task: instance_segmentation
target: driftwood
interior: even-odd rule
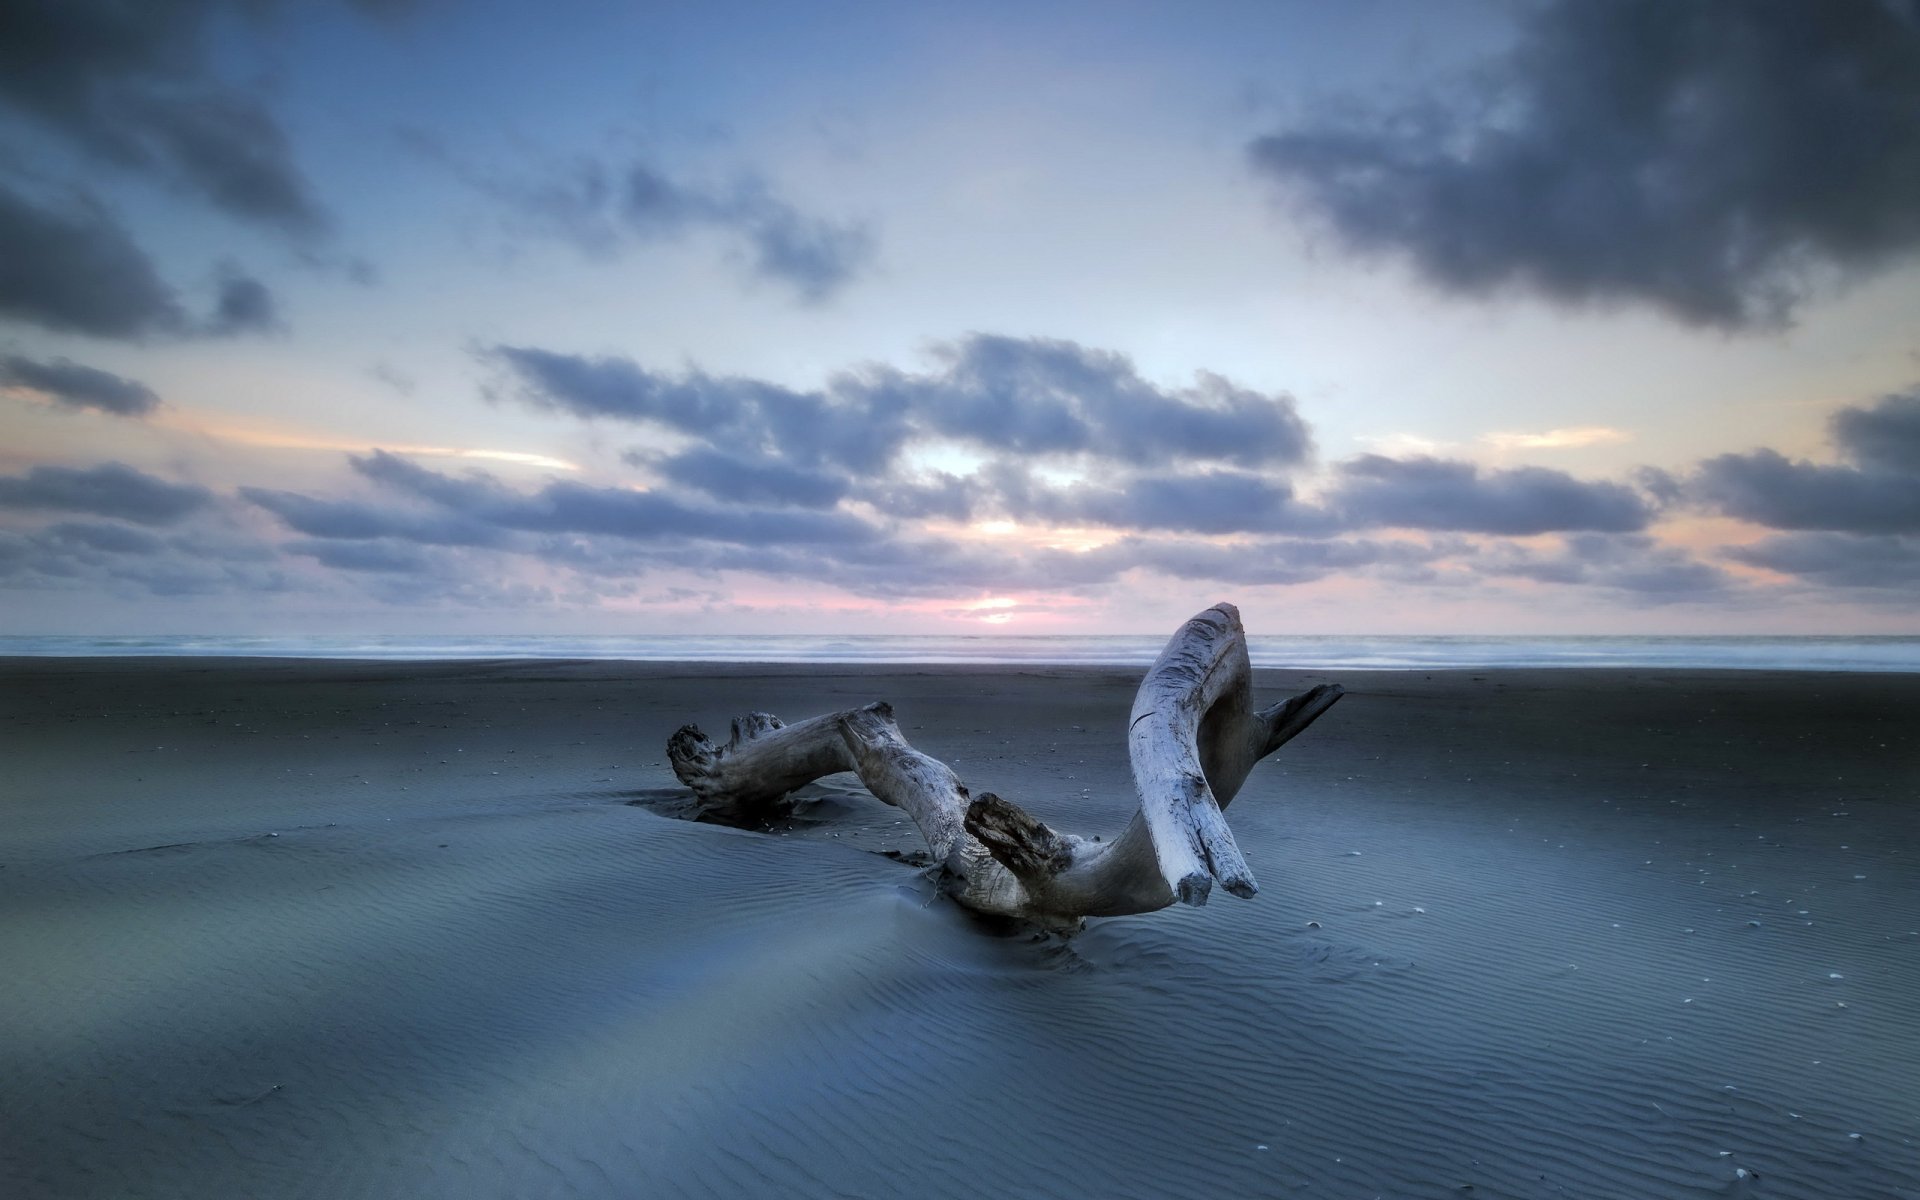
[[[1223,602],[1195,616],[1174,635],[1140,685],[1129,722],[1129,754],[1140,807],[1124,832],[1109,841],[1056,832],[1014,804],[988,792],[973,796],[949,767],[907,744],[884,701],[787,725],[772,715],[757,712],[734,722],[730,742],[718,746],[692,725],[681,728],[668,742],[672,770],[707,810],[740,818],[766,811],[793,790],[825,775],[852,770],[875,797],[902,810],[916,823],[941,871],[944,888],[958,903],[977,912],[1070,926],[1085,918],[1156,911],[1175,902],[1204,905],[1215,882],[1244,899],[1258,888],[1222,814],[1256,763],[1302,731],[1342,696],[1339,684],[1323,685],[1256,712],[1244,631],[1236,607]]]

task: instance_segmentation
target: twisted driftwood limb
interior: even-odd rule
[[[1158,910],[1176,901],[1203,905],[1216,881],[1237,897],[1251,897],[1258,888],[1222,815],[1256,763],[1308,727],[1344,694],[1339,685],[1324,685],[1255,712],[1244,630],[1235,606],[1220,603],[1191,619],[1176,633],[1141,683],[1129,724],[1129,754],[1140,807],[1121,836],[1108,842],[1056,832],[1011,802],[987,792],[974,796],[947,765],[910,747],[884,701],[787,725],[762,712],[735,722],[731,741],[719,747],[690,725],[674,734],[667,747],[674,771],[706,807],[738,818],[766,810],[795,788],[835,771],[854,771],[874,796],[903,810],[919,827],[955,901],[975,911],[1069,926],[1088,916],[1114,916]]]
[[[732,738],[723,746],[713,744],[696,726],[683,726],[669,740],[667,750],[674,775],[693,791],[705,810],[731,820],[746,820],[771,810],[790,792],[825,775],[851,770],[854,765],[838,724],[846,714],[831,714],[788,725],[772,714],[754,712],[732,722]],[[867,707],[892,713],[884,702]]]

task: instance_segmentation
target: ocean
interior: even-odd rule
[[[1163,635],[689,635],[201,636],[0,636],[0,657],[188,656],[406,660],[547,659],[801,663],[1055,664],[1146,665],[1166,643]],[[1501,636],[1327,635],[1278,636],[1251,634],[1248,647],[1256,668],[1416,670],[1515,667],[1593,667],[1920,672],[1920,636]]]

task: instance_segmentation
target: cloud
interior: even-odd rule
[[[206,325],[206,333],[217,336],[229,336],[246,333],[269,332],[281,327],[276,302],[270,290],[257,279],[230,272],[222,281],[214,312]]]
[[[941,516],[958,521],[1000,516],[1024,523],[1219,534],[1249,532],[1327,532],[1337,525],[1331,514],[1297,501],[1287,482],[1263,474],[1232,470],[1209,470],[1186,473],[1133,473],[1101,482],[1082,481],[1060,486],[1048,484],[1017,463],[993,463],[966,479],[941,474],[929,482],[888,480],[858,493],[882,511],[917,516]]]
[[[1718,456],[1701,463],[1684,485],[1685,494],[1695,502],[1729,516],[1776,529],[1882,534],[1920,532],[1920,392],[1886,396],[1872,406],[1842,409],[1830,419],[1830,434],[1849,465],[1830,465],[1790,459],[1770,449]]]
[[[531,531],[596,533],[632,539],[701,539],[744,545],[784,545],[845,544],[871,540],[878,533],[872,525],[850,514],[723,508],[690,505],[665,494],[558,482],[489,515],[507,527]]]
[[[1632,532],[1645,528],[1653,514],[1650,504],[1630,487],[1610,482],[1585,482],[1559,471],[1536,467],[1484,470],[1470,463],[1430,458],[1394,459],[1368,453],[1340,464],[1338,480],[1324,502],[1352,527],[1393,527],[1513,535],[1528,535],[1560,531]]]
[[[51,542],[112,554],[150,555],[161,552],[165,545],[163,539],[149,532],[127,525],[109,522],[60,522],[44,528],[37,536]]]
[[[700,233],[716,233],[733,241],[751,277],[788,286],[805,302],[820,302],[845,288],[870,267],[876,254],[872,227],[859,221],[833,221],[803,212],[751,173],[724,185],[704,185],[673,177],[649,162],[638,160],[619,165],[597,158],[583,158],[533,179],[483,169],[458,159],[435,139],[415,133],[405,139],[415,151],[453,171],[464,182],[509,207],[541,232],[568,241],[593,258],[610,258],[635,242],[675,241]]]
[[[430,569],[429,559],[418,546],[406,542],[305,540],[289,543],[284,547],[289,553],[313,558],[323,565],[341,570],[390,574],[420,574]]]
[[[489,525],[457,514],[403,510],[355,501],[317,498],[294,492],[249,486],[238,489],[242,498],[274,514],[295,531],[318,539],[398,539],[416,543],[453,546],[484,546],[501,544],[505,539],[499,530]]]
[[[1708,599],[1728,593],[1734,583],[1724,570],[1699,561],[1684,549],[1662,545],[1649,536],[1585,533],[1566,537],[1557,550],[1546,551],[1511,543],[1500,543],[1488,548],[1472,566],[1481,575],[1525,578],[1539,583],[1592,586],[1619,590],[1653,602]]]
[[[667,376],[620,358],[590,358],[525,347],[497,346],[488,355],[509,369],[524,400],[585,417],[612,417],[693,434],[738,453],[750,452],[803,467],[833,466],[873,475],[885,470],[910,443],[949,439],[1012,455],[1084,455],[1136,467],[1162,466],[1179,461],[1213,461],[1245,466],[1294,466],[1311,456],[1311,436],[1288,395],[1258,393],[1203,371],[1188,388],[1163,388],[1142,379],[1128,357],[1063,341],[976,335],[934,348],[935,370],[913,373],[875,364],[835,375],[821,391],[802,391],[751,379],[710,376],[696,370]]]
[[[86,471],[36,471],[24,481],[33,494],[21,495],[21,480],[0,478],[0,508],[69,510],[125,519],[60,520],[26,531],[0,530],[0,586],[10,590],[64,591],[138,602],[146,597],[281,592],[291,586],[271,547],[228,530],[211,494],[160,490],[157,504],[150,497],[159,481],[110,465]],[[155,526],[178,525],[175,531],[161,533]]]
[[[1691,495],[1726,515],[1778,529],[1837,530],[1856,532],[1920,532],[1920,476],[1786,459],[1776,451],[1763,449],[1744,454],[1726,454],[1701,463],[1691,485]]]
[[[702,446],[679,453],[650,459],[641,455],[629,454],[625,460],[636,465],[644,465],[671,482],[695,489],[724,502],[787,505],[811,508],[833,508],[852,490],[848,477],[830,472],[805,469],[768,457],[734,455]]]
[[[1847,456],[1867,468],[1920,476],[1920,389],[1908,393],[1885,396],[1872,407],[1851,407],[1840,410],[1831,420],[1830,429],[1835,442]]]
[[[1419,568],[1445,557],[1473,554],[1473,548],[1460,543],[1423,543],[1353,539],[1276,538],[1224,544],[1181,540],[1130,540],[1091,553],[1124,565],[1121,569],[1142,568],[1177,579],[1205,579],[1240,585],[1291,585],[1311,582],[1338,573],[1360,573],[1372,568]]]
[[[837,373],[818,391],[803,391],[753,379],[658,373],[621,358],[590,358],[510,345],[490,350],[529,403],[578,415],[622,419],[689,438],[691,447],[628,455],[663,480],[719,499],[826,509],[851,498],[898,519],[1005,519],[1049,525],[1198,533],[1321,533],[1378,527],[1512,534],[1642,530],[1654,514],[1650,500],[1621,483],[1587,482],[1542,467],[1490,470],[1442,459],[1365,456],[1341,464],[1331,493],[1319,504],[1300,501],[1285,473],[1311,460],[1312,436],[1289,396],[1259,393],[1202,371],[1188,387],[1166,388],[1144,380],[1127,357],[1062,341],[977,335],[935,347],[931,369],[914,372],[874,363]],[[913,469],[910,448],[958,443],[989,456],[969,475]],[[1083,476],[1076,482],[1050,483],[1033,466],[1052,460]]]
[[[407,546],[477,546],[521,555],[590,577],[616,579],[667,569],[818,580],[870,596],[931,596],[963,589],[1067,589],[1107,585],[1134,570],[1253,583],[1298,583],[1344,570],[1395,569],[1429,563],[1445,554],[1473,552],[1464,545],[1274,537],[1226,545],[1132,534],[1090,552],[997,544],[932,535],[900,524],[878,524],[845,512],[769,506],[739,497],[726,506],[697,504],[670,494],[556,482],[523,492],[480,472],[446,475],[394,455],[378,453],[351,459],[357,473],[378,485],[392,498],[379,501],[339,500],[257,488],[242,489],[244,498],[272,512],[308,540],[289,543],[286,550],[353,573],[461,579],[459,561],[408,553]]]
[[[1896,535],[1825,532],[1779,534],[1750,545],[1727,548],[1725,555],[1736,562],[1796,577],[1815,584],[1837,588],[1894,589],[1907,601],[1920,584],[1920,538]]]
[[[767,199],[720,223],[741,233],[752,250],[752,271],[759,277],[789,284],[805,301],[819,302],[841,290],[868,268],[875,256],[875,240],[871,228],[863,223],[835,223],[803,215],[789,205]]]
[[[75,409],[91,409],[118,416],[139,418],[149,415],[161,405],[160,397],[151,389],[136,381],[60,358],[49,362],[42,362],[15,355],[0,356],[0,384],[28,389],[58,405]]]
[[[301,533],[328,538],[386,538],[454,545],[498,544],[506,533],[583,533],[642,541],[708,540],[740,545],[844,545],[869,541],[878,536],[877,528],[852,514],[694,505],[662,493],[554,481],[532,493],[516,492],[481,472],[458,477],[437,473],[386,452],[351,459],[357,472],[396,491],[438,507],[419,512],[257,488],[242,488],[243,498],[266,508]]]
[[[137,338],[154,333],[179,332],[187,323],[172,290],[164,284],[143,252],[99,204],[86,197],[76,197],[61,211],[42,208],[0,184],[0,245],[7,249],[0,257],[0,317],[26,321],[54,331],[114,338]]]
[[[87,469],[41,466],[17,476],[0,476],[0,509],[53,510],[121,518],[149,525],[168,524],[209,505],[214,497],[206,489],[191,485],[170,483],[115,461]]]
[[[111,0],[13,0],[0,8],[0,104],[37,122],[100,160],[166,180],[232,216],[305,237],[325,230],[327,219],[293,158],[285,133],[257,97],[216,80],[207,46],[213,21],[224,9],[245,15],[260,5],[216,0],[132,4]]]
[[[1404,253],[1426,278],[1446,290],[1477,294],[1513,285],[1565,303],[1647,303],[1690,323],[1733,329],[1785,323],[1820,274],[1870,273],[1920,249],[1920,11],[1904,0],[1706,0],[1677,4],[1659,0],[1556,0],[1529,11],[1512,52],[1446,96],[1431,96],[1390,113],[1306,123],[1253,142],[1250,160],[1359,251]]]
[[[776,402],[794,396],[785,389],[691,372],[677,380],[643,369],[625,358],[594,358],[558,353],[537,348],[500,345],[489,350],[488,356],[510,368],[523,385],[522,396],[536,405],[585,417],[605,417],[656,423],[691,432],[714,429],[735,421],[744,408],[757,402],[762,389]]]
[[[908,412],[929,432],[1021,454],[1088,454],[1138,466],[1162,465],[1177,460],[1209,460],[1246,466],[1298,464],[1311,455],[1311,438],[1290,397],[1253,392],[1210,372],[1198,372],[1191,387],[1165,390],[1142,379],[1128,357],[1062,340],[975,335],[933,349],[940,370],[915,375],[880,366],[839,377],[834,389],[864,399],[874,410]]]
[[[377,362],[366,368],[366,374],[404,396],[412,396],[418,388],[418,381],[414,376],[386,362]]]

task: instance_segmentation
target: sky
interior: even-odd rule
[[[687,633],[1158,633],[1219,599],[1237,602],[1256,633],[1920,634],[1920,4],[1912,0],[1453,0],[1337,3],[621,3],[592,0],[0,0],[0,634]]]

